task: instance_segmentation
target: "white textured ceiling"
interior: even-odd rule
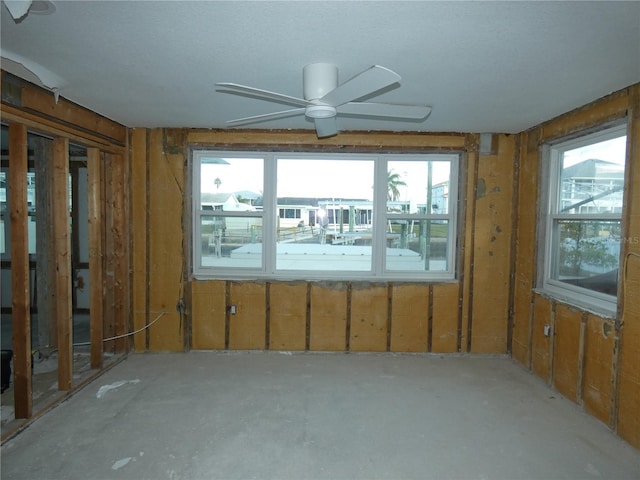
[[[17,24],[3,4],[1,8],[1,56],[17,61],[39,74],[44,83],[62,88],[59,95],[128,126],[226,128],[226,120],[291,108],[282,105],[214,91],[215,82],[233,82],[302,97],[302,67],[308,63],[329,62],[339,65],[341,82],[376,63],[401,74],[401,85],[369,101],[428,104],[433,107],[432,115],[420,123],[338,117],[340,130],[519,132],[640,80],[640,1],[596,2],[373,1],[54,1],[57,10],[51,15],[30,14]],[[292,128],[313,129],[313,124],[302,116],[254,124],[255,128]],[[15,63],[3,61],[1,68],[23,74]]]

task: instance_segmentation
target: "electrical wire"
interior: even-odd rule
[[[164,308],[161,313],[151,322],[143,327],[135,331],[120,335],[107,338],[102,340],[104,342],[110,341],[118,339],[137,334],[152,326],[156,322],[163,316],[168,312]],[[73,346],[82,346],[91,345],[91,342],[85,342],[81,343],[74,343]]]

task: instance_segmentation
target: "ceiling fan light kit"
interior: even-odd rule
[[[400,120],[425,120],[431,112],[431,107],[424,105],[405,105],[367,102],[357,102],[358,99],[375,94],[383,89],[399,83],[401,77],[389,69],[376,64],[341,84],[338,81],[338,66],[327,63],[312,63],[303,68],[303,99],[252,87],[231,83],[216,83],[216,89],[222,92],[254,97],[264,100],[295,105],[299,108],[230,120],[226,123],[233,125],[242,125],[303,114],[314,121],[318,138],[330,137],[338,133],[335,117],[340,114],[374,118],[379,117]]]
[[[337,112],[336,108],[326,105],[312,105],[305,108],[305,115],[310,118],[316,119],[321,118],[330,118],[336,116]]]

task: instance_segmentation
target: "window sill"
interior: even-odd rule
[[[454,284],[460,281],[453,277],[414,277],[388,276],[382,277],[347,275],[307,275],[303,276],[297,275],[276,274],[272,275],[240,275],[236,274],[218,275],[207,274],[200,272],[194,272],[191,278],[196,281],[221,280],[255,282],[300,282],[311,283],[338,282],[384,284],[423,284],[427,285]]]
[[[545,298],[559,302],[578,309],[598,316],[602,318],[613,320],[617,320],[617,307],[614,303],[611,307],[605,306],[603,301],[602,303],[591,302],[573,297],[561,292],[551,291],[548,289],[538,288],[533,290],[535,294],[537,294]]]

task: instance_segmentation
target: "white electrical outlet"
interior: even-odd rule
[[[235,304],[234,304],[230,306],[230,313],[231,315],[235,315],[237,312],[237,308]]]
[[[551,330],[550,325],[546,324],[548,325],[544,325],[544,335],[548,337],[550,334]]]

